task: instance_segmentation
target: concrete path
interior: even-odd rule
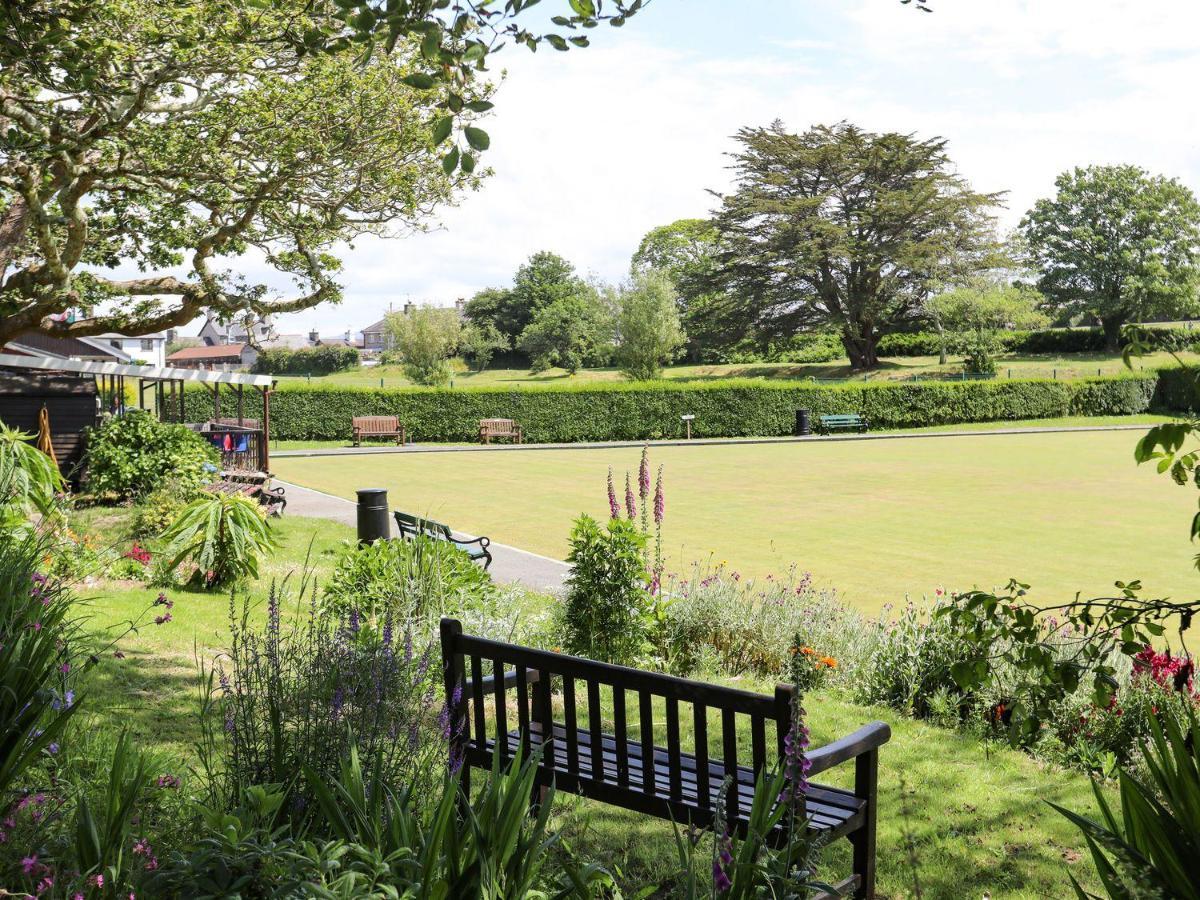
[[[495,581],[503,583],[516,582],[536,591],[557,591],[562,587],[569,568],[566,563],[526,551],[493,542],[489,548],[494,558],[489,570]],[[353,528],[357,528],[357,507],[353,501],[273,478],[272,485],[284,487],[287,504],[284,515],[327,519],[343,523]],[[455,532],[456,537],[471,539],[474,535]]]
[[[413,444],[402,447],[390,446],[366,447],[331,447],[303,449],[272,450],[270,456],[276,458],[406,454],[416,453],[525,452],[553,450],[581,450],[651,446],[699,446],[756,444],[801,443],[816,441],[868,441],[1016,435],[1047,433],[1146,430],[1149,424],[1090,426],[1036,426],[981,430],[869,433],[749,438],[706,438],[639,441],[475,445],[461,444]]]

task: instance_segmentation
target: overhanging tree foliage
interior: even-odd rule
[[[1055,197],[1038,200],[1020,224],[1034,264],[1041,270],[1039,289],[1066,315],[1088,314],[1101,321],[1109,350],[1118,350],[1121,329],[1126,323],[1146,321],[1149,317],[1194,314],[1200,307],[1200,207],[1191,191],[1176,180],[1150,174],[1136,166],[1125,165],[1080,167],[1057,176]]]
[[[571,0],[552,26],[571,35],[533,33],[516,20],[531,3],[511,0],[502,6],[404,0],[32,0],[12,0],[0,12],[0,343],[25,330],[75,337],[113,330],[136,335],[181,324],[208,310],[222,317],[295,311],[338,298],[336,244],[390,228],[420,227],[434,208],[477,181],[476,159],[490,139],[474,120],[493,105],[475,79],[489,55],[506,42],[561,48],[588,44],[584,30],[606,20],[618,26],[643,6],[643,0]],[[222,262],[253,249],[299,285],[296,296],[278,297],[222,268]],[[141,277],[113,278],[101,273],[122,262],[142,269]]]
[[[877,339],[921,314],[923,300],[936,285],[993,266],[996,248],[992,210],[1001,195],[976,192],[954,172],[942,138],[923,140],[897,133],[873,134],[846,123],[815,127],[797,136],[777,121],[767,128],[743,128],[736,137],[743,148],[735,154],[736,189],[724,197],[714,220],[723,240],[718,278],[724,290],[725,320],[746,334],[780,338],[820,326],[837,326],[853,367],[863,369],[877,365]]]

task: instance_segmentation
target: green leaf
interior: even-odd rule
[[[465,128],[465,137],[472,148],[478,151],[485,151],[490,145],[490,138],[487,132],[477,127],[469,126]]]
[[[453,127],[453,118],[450,116],[443,116],[435,121],[432,130],[432,135],[435,146],[443,143],[451,134]]]
[[[424,73],[415,73],[402,78],[403,83],[411,87],[422,90],[427,90],[433,87],[436,83],[433,77]]]
[[[453,173],[459,164],[460,152],[458,147],[454,146],[442,159],[442,167],[445,174],[449,175]]]
[[[476,165],[476,160],[471,154],[463,154],[461,158],[461,167],[463,172],[467,174],[473,173]]]
[[[494,103],[486,100],[479,100],[475,101],[472,101],[466,104],[466,108],[473,112],[482,113],[490,110],[494,108]]]

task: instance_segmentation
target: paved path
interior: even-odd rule
[[[531,589],[541,591],[555,591],[562,587],[569,568],[566,563],[506,545],[492,543],[489,548],[494,558],[489,570],[497,582],[517,582]],[[353,528],[357,527],[357,508],[355,502],[273,478],[272,485],[284,487],[287,504],[284,515],[329,519],[346,524]],[[457,532],[456,536],[470,538],[475,536]]]
[[[747,438],[706,438],[642,441],[619,441],[562,443],[473,445],[465,444],[413,444],[402,447],[390,446],[368,447],[329,447],[306,449],[271,450],[271,458],[428,453],[519,452],[555,450],[581,450],[614,448],[641,447],[648,443],[654,446],[702,446],[748,444],[798,443],[817,441],[867,441],[1015,435],[1046,433],[1145,430],[1149,428],[1148,424],[1092,426],[1041,426],[980,430],[875,433]]]

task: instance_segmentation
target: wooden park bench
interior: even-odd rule
[[[363,438],[396,438],[396,445],[404,445],[406,438],[405,429],[396,416],[361,416],[352,418],[353,446],[360,446]]]
[[[485,571],[491,566],[492,556],[489,551],[490,539],[486,537],[479,537],[467,540],[455,538],[449,526],[442,523],[396,511],[394,516],[401,539],[412,539],[419,536],[450,543],[467,554],[473,562],[483,560],[483,567]]]
[[[513,420],[509,419],[494,418],[479,420],[479,437],[481,442],[486,444],[490,442],[492,438],[510,438],[519,444],[523,443],[523,428]]]
[[[823,415],[819,417],[821,429],[826,432],[837,430],[855,430],[861,433],[869,431],[869,420],[864,416],[857,414],[837,414],[835,415]]]
[[[496,752],[504,765],[518,753],[539,750],[537,784],[628,809],[701,827],[713,825],[724,779],[732,779],[726,798],[726,823],[745,833],[757,776],[778,763],[790,725],[792,687],[778,685],[774,697],[465,635],[459,620],[441,619],[441,636],[447,703],[451,711],[451,757],[462,762],[463,783],[468,785],[470,767],[490,769]],[[812,778],[841,763],[855,761],[853,790],[810,784],[804,798],[809,827],[826,840],[847,836],[853,848],[852,875],[836,886],[843,894],[866,899],[874,895],[878,749],[891,737],[888,725],[875,721],[849,736],[808,753]],[[721,758],[709,757],[709,711],[719,716]],[[738,721],[749,724],[750,758],[739,758]],[[689,742],[681,741],[681,731],[695,734]],[[768,739],[768,722],[775,734]]]

